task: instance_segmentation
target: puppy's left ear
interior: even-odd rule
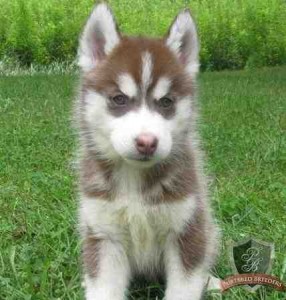
[[[170,28],[166,39],[166,43],[169,48],[176,54],[179,60],[185,67],[189,73],[189,74],[194,75],[198,72],[199,68],[199,44],[196,27],[195,23],[188,9],[185,9],[176,17],[172,24]]]
[[[112,50],[116,47],[120,41],[120,34],[117,29],[117,26],[112,13],[109,7],[104,2],[95,6],[85,26],[79,42],[78,57],[78,64],[84,72],[86,72],[96,67],[97,64],[110,54]]]

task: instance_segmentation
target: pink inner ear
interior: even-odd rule
[[[93,54],[95,58],[95,60],[101,60],[103,59],[105,55],[104,50],[105,41],[104,38],[96,38],[96,42],[95,40],[92,46],[93,46]]]
[[[188,64],[187,63],[187,56],[185,54],[181,53],[179,55],[179,61],[184,65]]]

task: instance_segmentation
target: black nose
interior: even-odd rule
[[[158,140],[153,134],[145,133],[143,133],[138,136],[135,141],[136,141],[136,148],[140,154],[147,155],[153,155],[157,148]]]

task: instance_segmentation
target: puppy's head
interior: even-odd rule
[[[164,160],[180,151],[180,146],[184,144],[192,116],[192,99],[194,95],[194,79],[199,67],[198,56],[198,42],[195,25],[188,10],[184,10],[176,17],[166,37],[161,39],[156,39],[133,37],[124,37],[119,33],[111,11],[105,4],[99,4],[94,9],[87,22],[80,40],[79,53],[79,64],[83,73],[83,83],[81,104],[81,117],[85,125],[84,134],[89,137],[87,143],[92,146],[105,158],[111,160],[124,160],[128,163],[143,166],[149,166]]]

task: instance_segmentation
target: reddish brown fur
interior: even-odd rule
[[[195,168],[193,155],[187,152],[180,158],[181,162],[180,166],[179,164],[171,159],[161,164],[155,166],[142,172],[142,191],[146,201],[153,204],[163,202],[181,201],[191,194],[196,193],[201,189]],[[111,201],[114,199],[114,195],[116,188],[115,183],[113,180],[113,171],[116,166],[106,161],[97,159],[95,155],[93,158],[86,158],[81,161],[81,189],[88,197],[97,197],[101,199]],[[105,181],[104,187],[96,186],[96,177],[97,173],[100,173]],[[164,184],[164,180],[168,180],[168,185]]]
[[[96,277],[97,273],[98,273],[98,264],[99,256],[98,258],[101,240],[94,237],[90,232],[84,239],[82,247],[82,255],[83,259],[84,267],[87,273],[91,278]]]
[[[195,214],[190,222],[187,226],[184,233],[180,235],[179,239],[178,239],[182,262],[186,270],[189,271],[193,270],[204,261],[204,258],[206,254],[207,238],[206,233],[206,229],[207,221],[205,217],[203,208],[199,206],[196,211]],[[201,201],[198,201],[198,204],[201,205]]]
[[[95,197],[108,200],[112,198],[112,188],[111,184],[112,176],[112,171],[113,167],[108,161],[96,159],[96,156],[92,157],[92,155],[81,160],[80,169],[81,169],[80,176],[80,183],[81,189],[87,196],[91,197]],[[96,178],[97,173],[101,174],[106,183],[104,187],[100,187],[96,185]]]
[[[176,56],[164,45],[164,40],[160,39],[138,38],[124,37],[119,44],[108,57],[107,59],[100,62],[96,69],[93,70],[86,74],[83,83],[84,88],[91,89],[104,93],[113,92],[118,88],[116,82],[120,73],[127,72],[134,78],[137,84],[141,84],[142,54],[147,51],[152,55],[154,67],[152,74],[152,83],[149,88],[152,89],[160,77],[166,76],[172,80],[172,91],[177,95],[183,96],[188,95],[192,95],[194,91],[192,80],[186,74],[182,64],[181,65]]]
[[[148,200],[153,203],[164,202],[180,201],[187,198],[191,194],[198,192],[199,188],[199,182],[195,168],[194,163],[193,155],[187,151],[182,155],[176,158],[182,162],[178,166],[178,163],[171,160],[166,162],[163,164],[156,166],[150,170],[146,171],[144,175],[143,192]],[[168,180],[168,185],[164,184],[164,180]]]

